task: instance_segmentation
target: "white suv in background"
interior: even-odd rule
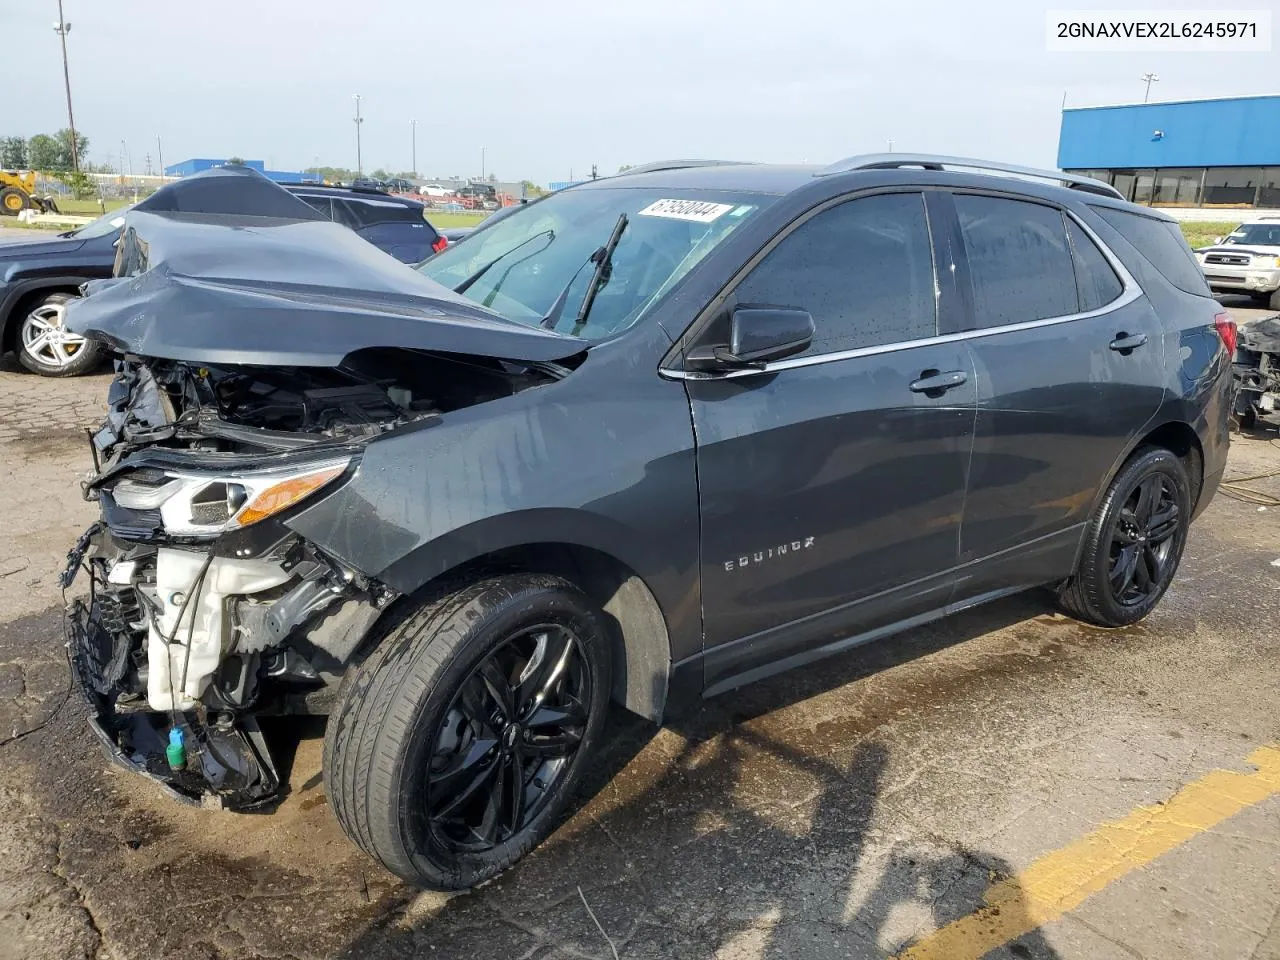
[[[1214,293],[1232,293],[1252,296],[1266,301],[1270,309],[1280,310],[1280,217],[1266,217],[1243,223],[1213,246],[1196,249],[1195,254]]]

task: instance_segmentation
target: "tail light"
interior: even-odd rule
[[[1227,352],[1229,358],[1233,358],[1236,350],[1237,338],[1237,326],[1228,313],[1224,312],[1214,315],[1214,326]]]
[[[433,252],[438,254],[444,250],[448,245],[448,239],[441,234],[432,245]]]

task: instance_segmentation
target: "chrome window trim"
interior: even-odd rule
[[[679,367],[662,367],[658,372],[664,378],[682,380],[722,380],[763,375],[810,366],[913,349],[924,346],[944,344],[1056,325],[1103,316],[1132,303],[1144,295],[1134,277],[1104,241],[1072,210],[1058,207],[1096,244],[1121,281],[1122,289],[1120,296],[1095,310],[1025,322],[982,328],[909,341],[904,341],[777,361],[755,368],[720,371],[689,371]],[[1038,197],[1028,202],[1038,202]]]

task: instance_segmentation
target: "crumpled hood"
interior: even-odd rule
[[[129,275],[87,283],[86,298],[68,305],[67,328],[104,341],[117,350],[141,356],[203,363],[297,366],[336,366],[356,350],[380,347],[417,349],[530,362],[562,360],[585,350],[586,341],[511,322],[421,275],[336,223],[211,215],[133,212],[127,216],[116,272]]]

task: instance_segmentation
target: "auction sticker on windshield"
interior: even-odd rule
[[[661,199],[639,211],[638,215],[707,223],[714,221],[732,209],[734,205],[702,201],[689,200]]]

